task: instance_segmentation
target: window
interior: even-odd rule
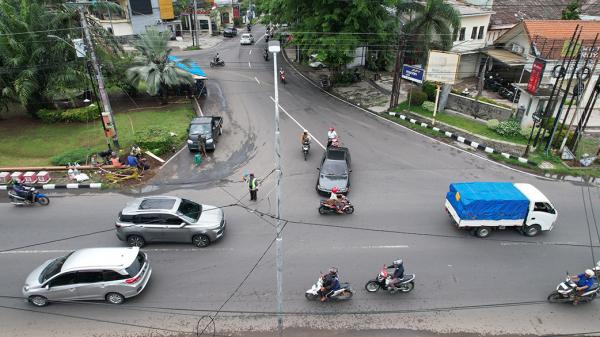
[[[130,0],[130,5],[132,13],[132,15],[142,15],[151,14],[153,13],[152,9],[152,5],[150,0]]]
[[[471,39],[474,40],[476,39],[477,35],[477,27],[473,27],[472,30],[471,35]]]
[[[159,218],[157,215],[153,214],[146,214],[142,215],[136,215],[133,222],[136,224],[156,224],[159,222]]]
[[[77,275],[77,283],[81,284],[84,283],[91,283],[102,282],[103,280],[103,276],[101,272],[99,271],[86,271],[82,272],[78,272]]]
[[[177,213],[189,218],[193,219],[192,223],[198,220],[202,211],[202,206],[189,200],[183,199],[182,199],[181,203],[179,206]]]
[[[49,282],[49,286],[52,287],[68,285],[75,284],[76,280],[76,276],[75,272],[70,272],[57,276],[56,278]]]
[[[102,273],[104,282],[105,281],[113,281],[125,279],[127,278],[127,275],[122,275],[114,271],[110,270],[104,270]]]
[[[207,20],[199,20],[199,25],[200,29],[208,30],[209,28],[209,21]]]
[[[42,283],[59,273],[64,263],[67,259],[72,253],[70,253],[64,257],[60,257],[51,262],[42,272],[39,279],[40,283]]]
[[[179,225],[184,221],[179,218],[179,217],[172,215],[167,214],[163,214],[162,216],[161,214],[161,223],[168,225]]]
[[[466,28],[464,27],[463,26],[460,30],[458,38],[458,41],[463,41],[465,40]]]
[[[534,211],[544,212],[552,214],[555,214],[555,211],[550,204],[541,202],[536,202],[534,206]]]
[[[130,266],[126,268],[126,270],[130,276],[131,277],[136,276],[140,271],[145,262],[145,254],[140,252]]]
[[[478,36],[477,34],[477,39],[483,39],[484,37],[484,32],[485,28],[484,26],[480,26],[479,29]]]

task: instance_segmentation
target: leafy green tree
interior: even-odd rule
[[[141,82],[145,83],[147,93],[153,96],[160,95],[164,104],[167,104],[167,92],[169,88],[175,87],[180,85],[193,84],[193,79],[191,75],[178,67],[169,58],[172,49],[166,45],[170,38],[170,33],[166,31],[161,32],[151,29],[141,36],[141,39],[134,44],[135,49],[140,53],[136,60],[139,65],[131,67],[127,71],[127,75],[130,81],[136,86]],[[187,62],[186,60],[181,62]]]
[[[567,5],[565,9],[562,10],[561,17],[562,20],[579,20],[581,11],[580,10],[580,5],[579,0],[573,0]]]
[[[427,0],[425,3],[417,2],[404,3],[399,6],[400,11],[410,14],[411,20],[402,28],[407,38],[407,56],[416,61],[424,64],[427,59],[429,50],[434,49],[447,51],[451,49],[461,26],[460,13],[452,5],[441,0]]]

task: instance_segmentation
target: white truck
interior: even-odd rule
[[[550,231],[556,222],[558,214],[553,205],[545,195],[532,185],[523,183],[495,182],[470,182],[466,183],[456,183],[450,184],[449,191],[446,195],[445,208],[458,228],[467,228],[476,236],[481,238],[488,237],[494,229],[518,228],[522,234],[530,237],[538,235],[542,231]]]

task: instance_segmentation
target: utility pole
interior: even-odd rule
[[[403,32],[400,32],[398,43],[398,47],[396,57],[396,61],[395,65],[393,82],[389,108],[390,110],[394,108],[398,105],[399,98],[401,85],[401,78],[400,74],[403,61],[404,54],[405,48],[405,40],[403,36]]]
[[[282,226],[280,209],[281,201],[281,176],[282,178],[281,161],[280,128],[279,125],[280,119],[278,99],[278,88],[277,53],[280,52],[280,41],[269,41],[269,51],[273,53],[274,67],[275,115],[275,160],[276,182],[276,240],[275,244],[276,250],[276,268],[277,290],[277,310],[278,314],[277,321],[278,332],[280,337],[283,336],[283,306],[282,293],[283,271],[282,238]]]
[[[93,68],[96,76],[96,80],[98,85],[98,89],[104,110],[104,112],[108,114],[110,121],[105,127],[111,128],[115,131],[112,137],[113,144],[116,149],[120,148],[116,125],[108,95],[105,89],[103,76],[97,59],[86,18],[85,17],[84,10],[81,6],[78,10],[80,16],[81,24],[85,34],[86,45],[89,50],[91,62]]]
[[[197,0],[194,0],[194,4],[193,9],[194,7],[193,18],[194,22],[193,23],[193,37],[194,45],[198,47],[199,47],[199,39],[197,25]]]

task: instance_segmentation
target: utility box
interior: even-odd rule
[[[37,182],[37,177],[35,172],[29,171],[24,174],[24,182],[32,184]]]
[[[8,184],[11,180],[11,176],[9,172],[0,172],[0,184]]]
[[[37,179],[38,183],[45,183],[49,182],[51,178],[50,177],[49,173],[45,171],[41,171],[37,173]]]

